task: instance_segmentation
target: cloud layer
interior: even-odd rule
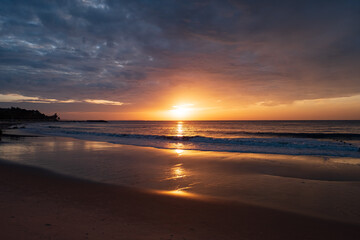
[[[275,104],[299,100],[360,95],[360,13],[360,2],[356,0],[334,1],[249,1],[224,0],[203,1],[111,0],[63,0],[51,1],[5,0],[0,2],[0,94],[17,94],[45,99],[84,101],[88,99],[130,103],[135,108],[140,105],[153,104],[168,92],[175,92],[179,89],[199,89],[234,105],[261,102],[265,104]]]

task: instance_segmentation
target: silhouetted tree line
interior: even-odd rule
[[[41,113],[37,110],[28,110],[15,107],[10,107],[12,108],[0,108],[0,120],[30,120],[51,121],[57,121],[61,119],[59,117],[56,112],[54,115],[48,116],[42,113]]]

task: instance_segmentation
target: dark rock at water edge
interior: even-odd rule
[[[9,108],[0,108],[0,120],[5,121],[20,121],[18,120],[25,121],[59,121],[61,117],[59,117],[56,112],[54,115],[49,116],[42,113],[37,110],[29,110],[18,108],[13,107]]]

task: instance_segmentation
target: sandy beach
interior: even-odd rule
[[[320,159],[308,157],[285,157],[266,155],[250,155],[226,153],[213,153],[194,151],[177,152],[173,151],[55,137],[10,137],[18,130],[12,130],[4,137],[0,147],[1,152],[0,177],[1,239],[187,239],[360,239],[360,229],[358,199],[358,169],[356,164],[343,165],[339,159],[324,161]],[[237,184],[238,192],[233,193],[236,199],[212,196],[208,194],[188,194],[180,189],[193,186],[188,192],[215,191],[205,185],[214,185],[222,175],[223,191],[217,190],[216,194],[226,196],[226,188],[232,189],[226,182],[225,174],[234,179],[232,173],[239,176]],[[160,188],[164,186],[178,188],[178,191],[155,191],[146,188],[147,184]],[[136,176],[136,181],[121,171],[113,172],[114,169],[122,169]],[[126,180],[128,187],[111,183]],[[109,178],[103,179],[94,173],[101,172]],[[138,173],[133,170],[138,168],[142,175]],[[221,162],[222,169],[216,162]],[[83,178],[69,176],[85,176]],[[114,158],[121,160],[113,162]],[[87,175],[81,175],[84,171]]]
[[[183,198],[133,190],[128,188],[91,182],[69,178],[44,170],[2,162],[0,166],[1,212],[0,223],[2,227],[1,239],[358,239],[360,235],[359,225],[348,224],[316,218],[308,217],[276,210],[237,203]]]

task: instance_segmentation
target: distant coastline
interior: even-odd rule
[[[13,107],[9,108],[0,108],[0,142],[3,135],[4,137],[3,130],[6,129],[13,127],[18,129],[17,125],[26,122],[26,123],[31,122],[36,122],[40,121],[49,122],[56,122],[60,120],[60,117],[59,117],[56,112],[54,115],[46,115],[42,113],[37,110],[28,110],[16,107]]]
[[[37,110],[28,110],[16,107],[17,108],[13,107],[9,108],[0,108],[0,121],[14,122],[21,121],[59,121],[61,117],[59,117],[56,112],[54,115],[46,115],[42,113]]]
[[[109,121],[103,120],[63,120],[63,122],[80,122],[95,123],[106,123]]]

